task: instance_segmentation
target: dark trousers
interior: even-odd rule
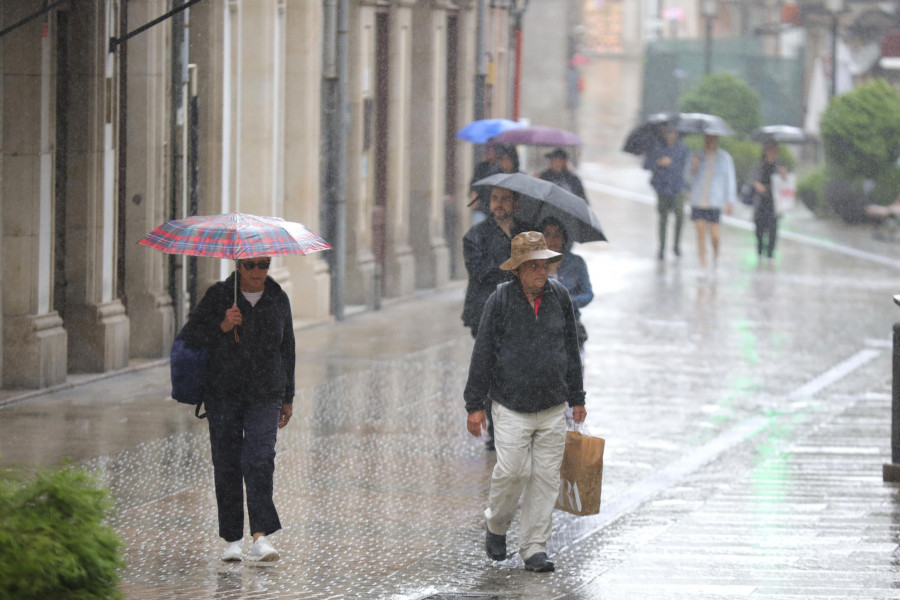
[[[772,258],[773,256],[777,235],[777,217],[773,211],[758,211],[755,216],[757,247],[758,255],[762,256],[765,249],[767,258]]]
[[[270,405],[260,406],[235,402],[215,401],[207,403],[207,407],[219,522],[219,535],[228,542],[238,541],[243,537],[244,523],[244,487],[246,487],[247,505],[251,533],[261,532],[268,535],[282,528],[273,500],[273,478],[275,463],[275,446],[281,405]]]
[[[657,206],[659,218],[659,252],[661,256],[665,250],[667,234],[668,218],[670,212],[674,213],[675,218],[674,237],[673,249],[677,251],[680,249],[680,238],[684,216],[683,199],[681,194],[671,195],[667,195],[659,194]]]

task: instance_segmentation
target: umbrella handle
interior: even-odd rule
[[[239,343],[240,342],[240,338],[237,331],[237,327],[236,325],[233,329],[234,335],[234,339],[236,343]]]

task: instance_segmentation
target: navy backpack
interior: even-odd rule
[[[170,354],[170,372],[172,387],[171,397],[179,402],[195,406],[195,415],[199,418],[206,418],[206,413],[200,414],[205,387],[205,380],[209,359],[209,354],[206,348],[189,345],[185,339],[183,327],[175,338]]]

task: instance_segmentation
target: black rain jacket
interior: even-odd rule
[[[498,284],[513,278],[510,272],[501,270],[499,266],[509,259],[511,251],[511,240],[495,221],[493,217],[489,217],[471,228],[463,238],[463,250],[466,268],[468,273],[468,282],[462,316],[463,325],[470,328],[478,326],[485,303]],[[515,219],[511,231],[512,237],[527,230],[527,225]]]
[[[186,340],[190,345],[206,347],[210,353],[204,398],[207,405],[220,401],[253,403],[259,405],[292,404],[295,387],[295,342],[291,309],[288,297],[279,284],[268,276],[265,282],[264,293],[255,306],[251,305],[241,293],[237,293],[237,304],[242,314],[242,324],[237,327],[240,342],[235,341],[234,331],[222,332],[220,325],[227,311],[233,304],[236,272],[224,281],[213,284],[192,312],[184,329]]]
[[[498,286],[485,305],[474,346],[464,397],[468,414],[483,409],[486,396],[506,407],[519,413],[536,413],[566,402],[572,406],[585,405],[585,394],[573,306],[565,286],[551,279],[547,281],[537,316],[527,299],[518,278]]]

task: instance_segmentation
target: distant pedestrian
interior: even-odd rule
[[[475,167],[470,185],[469,206],[473,208],[472,225],[477,224],[486,219],[490,213],[490,187],[476,189],[472,184],[489,176],[500,172],[499,157],[498,150],[500,145],[489,140],[484,146],[484,159]]]
[[[691,219],[695,222],[698,236],[698,248],[700,267],[704,270],[703,277],[707,268],[706,243],[707,234],[711,241],[713,256],[713,271],[717,266],[720,249],[720,221],[722,209],[728,214],[732,213],[736,197],[736,187],[735,172],[732,157],[725,151],[719,147],[719,137],[715,135],[704,135],[704,149],[698,154],[692,156],[689,175],[691,190]]]
[[[503,145],[498,147],[498,163],[500,168],[500,172],[509,174],[510,173],[515,173],[520,171],[520,163],[518,153],[514,145]]]
[[[491,560],[506,559],[506,536],[522,496],[519,551],[527,570],[539,572],[554,571],[554,564],[548,560],[546,548],[551,532],[553,510],[559,490],[559,473],[565,448],[566,432],[565,412],[567,403],[573,407],[574,420],[580,424],[586,417],[585,400],[574,313],[571,300],[564,286],[548,278],[549,262],[560,260],[561,254],[548,249],[541,233],[531,231],[518,234],[512,241],[510,258],[500,267],[515,274],[515,279],[497,287],[486,304],[472,354],[468,379],[464,392],[468,432],[478,437],[486,426],[484,399],[491,396],[497,455],[486,509],[485,549]]]
[[[569,155],[563,148],[557,148],[544,156],[549,160],[549,167],[539,175],[540,179],[549,181],[578,196],[587,201],[583,185],[579,177],[569,169]]]
[[[499,284],[511,279],[510,272],[500,269],[501,264],[509,258],[511,238],[527,229],[526,225],[515,218],[518,202],[515,192],[504,188],[492,187],[490,199],[490,217],[470,229],[463,238],[463,253],[468,276],[468,280],[462,317],[463,324],[470,328],[473,338],[477,336],[480,321],[484,304]],[[493,449],[493,428],[489,427],[486,444],[489,449]],[[490,410],[489,404],[485,409]]]
[[[675,256],[680,256],[680,241],[684,212],[684,197],[685,182],[684,177],[690,155],[688,148],[681,140],[673,121],[664,125],[663,134],[665,139],[664,143],[658,145],[646,155],[644,167],[652,172],[650,183],[657,195],[658,227],[658,260],[664,260],[665,253],[669,213],[673,214],[675,218],[672,250]]]
[[[758,257],[762,259],[764,252],[768,259],[772,259],[776,243],[778,218],[778,214],[773,193],[773,184],[772,179],[775,174],[779,174],[783,177],[787,176],[787,168],[778,162],[778,144],[774,141],[770,141],[765,144],[761,161],[754,168],[747,181],[753,193],[754,218]]]
[[[571,252],[572,243],[564,226],[559,220],[552,216],[544,219],[541,224],[540,228],[549,249],[562,254],[561,260],[550,263],[549,277],[557,280],[565,286],[571,297],[574,306],[579,346],[583,365],[584,359],[584,344],[587,339],[587,332],[581,320],[581,309],[590,303],[594,297],[591,283],[586,263],[582,257]]]
[[[273,500],[273,481],[277,432],[291,420],[294,394],[295,348],[292,314],[288,297],[279,285],[267,275],[271,260],[268,256],[239,260],[237,271],[224,281],[211,286],[191,314],[185,329],[186,340],[190,345],[206,347],[210,355],[204,399],[208,418],[218,513],[219,535],[228,543],[221,557],[225,561],[243,560],[242,541],[244,533],[244,492],[246,488],[247,510],[253,540],[248,556],[251,560],[270,561],[280,556],[266,537],[282,528]],[[235,277],[240,291],[235,302]]]

